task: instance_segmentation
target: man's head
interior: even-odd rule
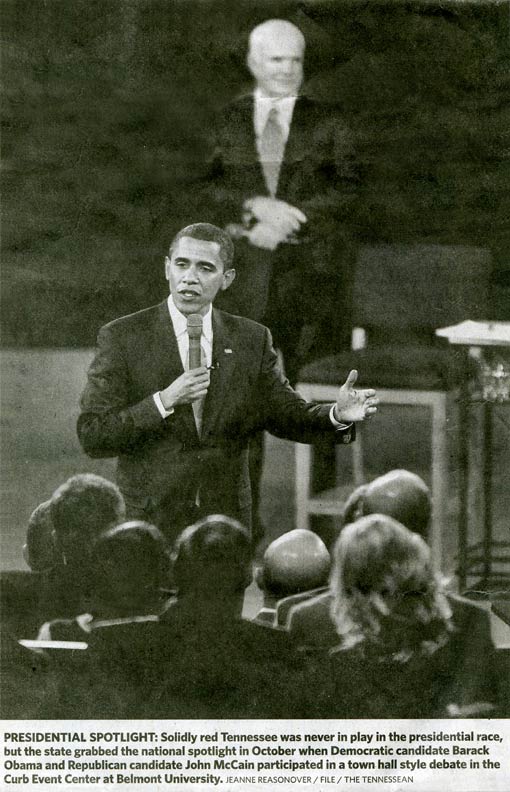
[[[356,489],[346,503],[344,514],[344,523],[350,523],[360,517],[376,513],[382,514],[392,517],[414,532],[426,539],[431,515],[431,497],[429,489],[423,480],[411,471],[395,469],[377,478],[373,481]]]
[[[210,515],[185,529],[177,539],[173,556],[173,567],[174,579],[181,596],[195,596],[211,604],[215,601],[222,601],[226,598],[237,598],[242,605],[242,595],[252,579],[251,566],[251,544],[249,532],[236,520],[220,515]]]
[[[23,547],[23,555],[26,562],[33,572],[46,572],[54,568],[58,562],[58,554],[55,545],[54,527],[51,518],[51,501],[49,500],[38,505],[30,516],[27,529],[26,541]]]
[[[174,302],[179,311],[185,315],[198,314],[205,315],[218,292],[227,289],[235,278],[235,271],[232,266],[234,253],[233,243],[229,235],[221,229],[208,223],[197,223],[186,227],[177,234],[170,245],[169,254],[165,259],[165,272]]]
[[[304,36],[296,26],[286,20],[272,19],[264,22],[253,29],[250,35],[247,62],[248,67],[262,93],[268,97],[281,98],[298,94],[303,78],[303,67],[305,44]]]
[[[260,588],[270,595],[279,598],[323,586],[327,584],[330,567],[330,555],[323,541],[312,531],[301,529],[295,529],[284,534],[272,542],[267,548],[264,554],[263,563],[257,576],[257,582]]]
[[[55,531],[57,545],[66,563],[80,567],[87,563],[92,543],[100,532],[125,519],[125,504],[121,493],[117,486],[103,477],[94,474],[86,473],[73,476],[57,489],[51,499],[50,515]]]
[[[111,607],[120,613],[135,614],[157,605],[161,590],[168,584],[169,564],[169,556],[166,542],[161,532],[154,526],[142,521],[129,521],[102,531],[92,545],[91,570],[95,599],[107,607]]]

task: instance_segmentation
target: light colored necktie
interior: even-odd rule
[[[194,415],[197,430],[199,437],[201,433],[203,412],[204,407],[205,397],[203,398],[192,402],[192,407]],[[200,347],[201,353],[201,365],[207,365],[206,360],[206,354],[201,341]],[[189,352],[188,350],[187,361],[187,370],[189,370]],[[188,342],[189,344],[189,337]]]
[[[285,148],[285,141],[283,132],[276,107],[272,107],[269,113],[266,123],[259,141],[259,145],[260,159],[268,191],[271,197],[275,197],[277,190],[279,176]]]

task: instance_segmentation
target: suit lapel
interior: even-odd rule
[[[184,372],[175,335],[166,300],[159,305],[155,330],[153,358],[155,362],[157,374],[157,390],[164,389]],[[180,414],[179,420],[176,425],[178,433],[182,436],[187,436],[191,433],[198,438],[193,411],[191,405],[186,405],[179,408]]]
[[[210,384],[204,406],[202,426],[202,433],[204,437],[213,430],[220,414],[224,403],[228,396],[229,382],[235,367],[239,352],[235,346],[235,340],[230,336],[220,312],[213,308],[212,324],[213,328],[213,353],[212,362],[214,367],[211,373]]]
[[[310,101],[305,97],[298,97],[295,104],[289,131],[289,135],[285,149],[278,184],[277,197],[282,193],[284,194],[286,189],[289,176],[292,170],[291,165],[297,161],[302,161],[305,157],[310,155],[310,147],[312,143],[311,137],[303,132],[310,120],[309,109]],[[305,140],[309,151],[304,151],[303,144]]]

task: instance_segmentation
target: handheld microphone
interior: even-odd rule
[[[202,316],[198,314],[190,314],[187,318],[187,329],[189,340],[189,369],[195,369],[201,367],[201,344],[200,344],[202,332],[203,320]]]

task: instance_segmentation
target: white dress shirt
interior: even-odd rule
[[[169,312],[177,342],[183,369],[187,371],[188,365],[189,339],[187,329],[187,318],[176,307],[170,295],[167,302]],[[212,365],[213,334],[212,325],[212,303],[208,311],[203,318],[203,323],[201,341],[202,350],[208,367]],[[166,418],[173,414],[174,409],[166,410],[161,401],[160,392],[153,394],[153,399],[158,410],[162,418]],[[334,405],[332,405],[329,415],[331,421],[334,426],[339,429],[347,428],[350,424],[339,423],[334,416]]]
[[[187,319],[175,306],[172,296],[170,295],[167,301],[170,319],[172,323],[178,346],[179,353],[184,370],[188,370],[189,338],[187,328]],[[201,340],[202,353],[205,358],[205,365],[209,367],[212,365],[212,348],[213,342],[212,319],[212,305],[210,305],[208,311],[203,318],[203,322]],[[153,395],[154,402],[163,419],[173,414],[174,409],[166,410],[161,401],[160,393],[158,392]]]

